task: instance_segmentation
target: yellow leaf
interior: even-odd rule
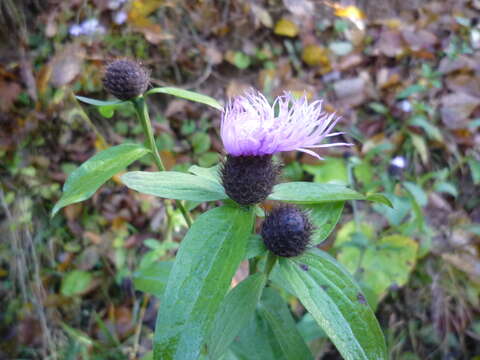
[[[357,7],[352,5],[346,6],[342,6],[341,4],[333,3],[327,0],[323,2],[328,6],[334,9],[334,14],[339,17],[346,18],[355,24],[358,28],[364,30],[365,26],[364,20],[366,17],[362,10]]]
[[[413,145],[419,154],[421,159],[422,163],[426,165],[428,163],[429,155],[428,148],[424,138],[418,135],[414,134],[410,134],[411,139]]]
[[[134,0],[131,4],[130,10],[128,16],[129,21],[132,25],[140,27],[147,26],[151,25],[151,21],[147,17],[164,4],[164,0]]]
[[[277,35],[289,37],[294,37],[298,35],[299,30],[296,24],[289,20],[284,18],[281,18],[276,24],[274,29],[274,33]]]
[[[307,65],[314,66],[321,65],[328,66],[329,62],[328,53],[326,49],[318,45],[307,45],[302,52],[302,59]]]
[[[334,14],[337,16],[347,18],[351,20],[361,20],[365,19],[365,14],[358,8],[352,5],[345,7],[343,7],[339,5],[338,4],[335,8]]]

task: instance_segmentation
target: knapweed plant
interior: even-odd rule
[[[132,103],[143,128],[145,144],[127,143],[111,147],[93,156],[70,175],[63,188],[63,195],[52,211],[53,215],[64,206],[87,199],[105,182],[137,159],[149,155],[158,168],[158,172],[128,171],[120,179],[130,189],[175,201],[189,227],[169,272],[168,280],[161,295],[154,339],[154,359],[192,360],[197,359],[314,359],[299,330],[285,300],[296,297],[321,327],[345,359],[386,359],[385,343],[380,327],[364,295],[349,273],[328,254],[318,249],[317,245],[327,238],[339,219],[346,201],[367,200],[387,202],[380,194],[363,195],[345,186],[307,182],[280,183],[281,163],[272,157],[283,151],[301,151],[321,159],[313,149],[334,146],[348,146],[348,143],[327,143],[328,139],[342,133],[332,132],[339,118],[325,112],[320,101],[308,102],[305,97],[298,99],[287,93],[277,98],[271,106],[263,95],[253,90],[228,102],[224,109],[214,98],[175,88],[155,88],[148,91],[149,73],[138,64],[128,60],[116,60],[105,69],[104,88],[119,100],[103,101],[78,97],[83,102],[100,107],[102,112],[110,112],[124,102]],[[221,136],[226,154],[219,166],[211,168],[191,167],[189,173],[166,171],[155,142],[145,97],[156,93],[169,94],[205,104],[221,111]],[[223,203],[192,219],[184,205],[183,201]],[[232,280],[240,264],[245,260],[249,263],[249,276],[232,288]],[[267,216],[260,206],[265,199],[275,204]],[[257,218],[265,217],[256,235]],[[156,289],[162,284],[152,284]]]

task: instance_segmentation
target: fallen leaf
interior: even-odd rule
[[[342,58],[342,59],[338,64],[337,66],[338,70],[342,71],[346,71],[354,68],[361,64],[363,60],[363,58],[360,54],[352,53],[348,55]]]
[[[480,78],[476,76],[473,76],[465,74],[461,74],[454,76],[449,76],[446,80],[446,84],[449,90],[453,92],[458,92],[467,94],[476,97],[480,97]]]
[[[85,56],[85,51],[83,47],[78,44],[74,43],[66,46],[56,53],[50,62],[51,70],[50,82],[53,86],[58,87],[64,86],[74,80],[77,75],[81,72]]]
[[[350,106],[355,106],[360,104],[364,102],[367,98],[367,80],[363,77],[359,76],[359,77],[343,79],[333,83],[333,87],[335,94],[339,100],[343,105]]]
[[[286,9],[289,11],[294,15],[300,17],[306,17],[311,16],[314,10],[315,10],[314,5],[311,0],[283,0],[283,3]]]
[[[264,8],[259,5],[252,3],[251,8],[253,14],[258,21],[264,26],[268,28],[272,28],[273,24],[273,21],[268,11]]]
[[[379,39],[375,45],[375,50],[381,54],[383,54],[389,57],[396,57],[402,55],[404,51],[403,47],[403,43],[402,39],[400,35],[397,31],[387,29],[383,29],[380,35]]]
[[[473,59],[465,55],[461,54],[461,55],[454,57],[456,58],[445,57],[441,60],[438,71],[444,74],[448,74],[454,72],[462,70],[470,71],[475,70],[478,68],[477,62]]]
[[[289,37],[294,37],[298,35],[299,31],[298,26],[293,22],[292,21],[285,18],[281,18],[275,25],[274,29],[274,33],[277,35]]]
[[[22,90],[19,84],[15,82],[9,82],[0,80],[0,111],[6,112],[10,109],[14,102],[17,98],[21,91]]]
[[[328,50],[323,47],[319,45],[312,44],[305,46],[302,52],[302,59],[307,65],[312,66],[319,66],[317,65],[329,66],[330,63],[328,55]]]
[[[436,36],[432,33],[426,30],[420,29],[422,30],[415,29],[409,28],[411,29],[404,29],[402,32],[402,36],[410,48],[411,51],[419,51],[423,49],[431,49],[436,44],[438,40]]]
[[[457,129],[466,127],[468,119],[472,113],[480,104],[480,98],[463,93],[456,93],[443,96],[441,100],[441,115],[443,123],[450,129]]]
[[[377,88],[381,89],[385,89],[395,85],[397,85],[401,82],[401,78],[399,72],[394,69],[385,67],[380,69],[379,69],[376,76],[377,82]]]

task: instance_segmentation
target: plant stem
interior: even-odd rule
[[[267,276],[267,278],[270,274],[277,260],[277,256],[271,252],[269,251],[267,256],[265,268],[265,273]]]
[[[156,165],[160,171],[166,171],[165,167],[161,159],[154,137],[151,122],[148,111],[147,105],[143,96],[141,96],[132,100],[138,117],[140,120],[146,139],[146,145],[152,153],[153,158]],[[190,215],[180,200],[176,200],[176,205],[180,210],[189,228],[192,224],[192,219]]]

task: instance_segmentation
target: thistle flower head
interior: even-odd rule
[[[120,100],[128,100],[133,98],[142,94],[147,90],[150,80],[149,72],[138,63],[137,62],[125,59],[121,59],[111,62],[106,68],[103,83],[105,89]]]
[[[305,96],[295,99],[291,93],[287,92],[275,99],[274,104],[270,105],[264,95],[252,89],[243,96],[239,96],[230,101],[223,113],[221,124],[221,137],[227,153],[234,156],[254,156],[271,155],[278,152],[298,150],[304,152],[321,159],[321,157],[311,149],[344,145],[348,146],[352,144],[344,143],[320,144],[325,138],[341,134],[331,132],[339,119],[335,114],[326,113],[322,107],[322,101],[314,101],[309,104]]]
[[[262,225],[261,234],[263,240],[266,247],[277,256],[286,257],[292,257],[300,255],[307,249],[314,228],[306,212],[293,205],[283,205],[273,210],[266,218]]]

